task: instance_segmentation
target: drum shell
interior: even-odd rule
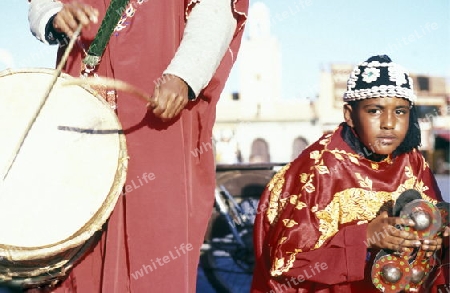
[[[116,133],[112,133],[116,138],[113,153],[118,152],[117,162],[113,163],[115,170],[108,170],[114,179],[102,188],[107,190],[106,194],[99,196],[98,201],[102,204],[85,223],[68,235],[57,241],[46,244],[34,246],[11,245],[11,243],[0,243],[0,282],[10,283],[24,287],[40,286],[44,284],[51,284],[66,276],[68,271],[79,261],[100,238],[104,225],[111,214],[120,195],[125,182],[128,159],[125,137],[116,115],[109,105],[98,92],[88,87],[72,86],[77,93],[81,91],[84,100],[90,100],[101,109],[101,113],[106,113],[102,119],[107,119],[110,124],[115,126]],[[48,80],[48,86],[56,71],[52,69],[31,68],[18,70],[6,70],[0,73],[0,79],[5,78],[12,81],[16,79],[31,83],[34,78],[41,80]],[[58,79],[55,88],[64,87],[64,81],[73,78],[63,73]],[[13,93],[14,89],[9,91],[3,88],[2,92]],[[55,196],[64,196],[64,189],[61,193]],[[12,88],[21,84],[11,84]],[[23,119],[31,119],[31,117],[23,117]],[[34,93],[37,97],[42,98],[38,94]],[[0,102],[3,97],[0,93]],[[113,148],[111,145],[106,148]],[[4,165],[0,167],[6,169]]]

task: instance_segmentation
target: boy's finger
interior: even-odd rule
[[[444,237],[448,237],[450,234],[450,227],[446,226],[448,227],[445,227],[443,235]]]

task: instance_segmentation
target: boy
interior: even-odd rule
[[[416,189],[425,200],[435,203],[442,200],[437,184],[426,162],[418,150],[420,143],[420,132],[414,106],[416,98],[413,92],[412,80],[404,70],[386,55],[372,57],[355,67],[348,81],[347,91],[344,96],[344,121],[334,133],[326,135],[308,148],[295,160],[274,176],[262,196],[255,224],[255,243],[256,265],[251,292],[318,292],[322,293],[341,292],[379,292],[372,283],[370,274],[374,257],[380,249],[400,251],[410,248],[421,247],[429,256],[441,247],[442,239],[420,241],[413,233],[393,228],[398,225],[413,226],[415,222],[397,217],[389,217],[386,211],[379,210],[397,199],[402,192],[409,189]]]

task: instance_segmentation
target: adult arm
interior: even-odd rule
[[[196,97],[205,86],[206,86],[218,67],[221,60],[226,52],[236,30],[237,22],[233,14],[231,0],[203,0],[194,6],[188,18],[182,41],[175,55],[170,64],[164,73],[178,76],[188,83],[192,90]]]
[[[167,69],[163,72],[166,78],[161,79],[165,81],[156,87],[153,96],[156,105],[153,105],[153,112],[158,116],[164,119],[169,119],[178,115],[188,102],[188,98],[192,100],[196,98],[199,94],[207,85],[214,74],[227,50],[236,30],[237,24],[233,11],[233,6],[230,0],[203,0],[195,5],[189,15],[181,43],[175,55]]]
[[[201,90],[205,87],[213,75],[226,51],[236,29],[236,21],[232,9],[232,5],[230,0],[203,0],[195,5],[189,15],[181,44],[176,54],[164,74],[171,74],[179,77],[185,81],[191,88],[194,95],[197,96]],[[56,2],[52,0],[29,0],[30,2],[28,18],[31,32],[36,38],[45,43],[57,44],[56,40],[47,34],[54,30],[52,21],[54,16],[63,9],[64,5],[60,2]],[[70,28],[63,27],[55,30],[61,33],[69,34]],[[72,9],[74,15],[77,14],[84,20],[84,15],[90,15],[87,13],[83,14],[79,13]],[[70,4],[65,4],[75,6],[75,1]]]
[[[64,5],[60,2],[56,2],[52,0],[29,0],[30,4],[29,6],[28,17],[31,32],[37,39],[44,43],[49,44],[57,44],[57,40],[52,36],[48,35],[49,29],[48,25],[50,20],[60,11],[61,11]]]
[[[180,46],[170,64],[163,74],[166,75],[165,82],[156,87],[153,96],[155,103],[152,103],[153,111],[158,117],[169,119],[178,115],[188,102],[188,94],[191,99],[195,99],[201,90],[205,88],[218,67],[236,31],[237,23],[233,9],[233,0],[204,0],[194,5],[189,15]],[[48,34],[55,30],[53,21],[54,15],[64,7],[63,12],[67,10],[69,4],[56,6],[52,0],[33,0],[30,5],[29,16],[30,27],[34,35],[40,40],[47,43],[57,43],[57,40],[49,41],[56,38]],[[56,31],[71,35],[72,30],[69,26],[59,25]]]

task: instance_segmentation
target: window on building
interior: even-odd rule
[[[253,142],[251,148],[251,152],[249,160],[250,163],[269,163],[270,161],[270,156],[269,147],[267,141],[262,138],[256,138]]]
[[[293,146],[292,156],[291,159],[293,160],[297,158],[301,153],[308,145],[308,143],[306,139],[302,137],[298,137],[294,139]]]
[[[440,106],[434,105],[416,105],[416,109],[417,113],[419,119],[426,119],[430,120],[434,117],[440,116],[439,107]]]
[[[420,91],[429,91],[429,77],[423,76],[419,76],[417,77],[418,89]]]

